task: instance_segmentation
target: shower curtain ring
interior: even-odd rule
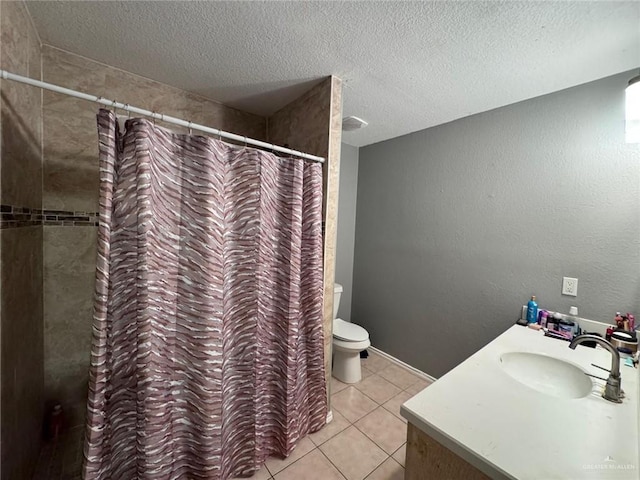
[[[127,118],[130,119],[131,117],[130,105],[129,104],[125,104],[125,109],[127,112]]]
[[[248,137],[244,136],[244,149],[248,148],[247,147],[247,138]]]
[[[189,121],[188,124],[188,131],[189,135],[192,135],[192,121]]]

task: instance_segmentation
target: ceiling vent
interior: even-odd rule
[[[366,127],[369,123],[355,116],[349,116],[344,118],[343,117],[342,128],[343,131],[352,131],[360,129]]]

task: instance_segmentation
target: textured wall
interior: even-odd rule
[[[0,240],[1,384],[1,447],[0,474],[3,479],[30,479],[39,452],[42,430],[43,408],[43,309],[42,296],[43,246],[42,225],[36,220],[41,206],[42,161],[41,146],[42,106],[40,89],[7,81],[1,81],[1,103],[0,198],[2,206]],[[40,42],[24,4],[20,2],[0,2],[1,67],[12,72],[40,79]]]
[[[324,322],[325,344],[325,363],[328,386],[331,373],[332,323],[333,319],[333,290],[335,271],[338,189],[342,124],[342,83],[339,78],[332,76],[323,81],[273,115],[268,120],[268,131],[269,141],[276,144],[285,145],[297,150],[324,157],[326,160],[323,166],[323,201],[324,236]]]
[[[336,262],[335,280],[342,285],[344,289],[339,306],[338,317],[350,322],[351,316],[352,288],[353,284],[353,266],[355,235],[357,181],[359,152],[357,147],[341,144],[341,155],[339,181],[339,193],[337,227]]]
[[[624,89],[633,71],[463,119],[360,149],[352,320],[369,329],[373,345],[434,376],[440,376],[509,327],[530,295],[537,294],[540,306],[567,312],[570,305],[577,305],[582,317],[610,321],[616,310],[640,312],[640,208],[640,151],[637,145],[624,144]],[[562,275],[579,278],[578,298],[561,296]]]
[[[98,209],[98,151],[96,123],[98,105],[49,92],[44,92],[44,162],[43,205],[45,216],[44,241],[45,390],[47,399],[56,399],[64,403],[70,426],[84,421],[92,317],[96,246],[95,213]],[[188,120],[259,139],[266,139],[266,120],[258,116],[244,113],[209,100],[52,47],[44,46],[42,55],[44,80],[53,83]],[[180,131],[180,127],[168,127]]]

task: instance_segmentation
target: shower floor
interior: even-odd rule
[[[56,439],[45,443],[41,451],[33,480],[81,480],[82,455],[84,426],[77,426],[66,431]]]

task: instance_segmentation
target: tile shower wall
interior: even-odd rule
[[[333,289],[335,273],[336,232],[337,224],[338,182],[339,175],[342,122],[342,83],[339,78],[332,76],[323,81],[270,117],[268,121],[269,141],[326,158],[323,168],[323,190],[324,250],[324,341],[325,363],[328,386],[331,374],[331,357],[333,310]]]
[[[47,399],[58,399],[65,407],[68,427],[82,423],[84,418],[90,349],[97,231],[95,227],[99,188],[96,122],[97,105],[49,92],[43,92],[44,168],[43,197],[44,245],[45,393]],[[48,46],[43,46],[42,60],[44,81],[117,100],[126,103],[259,139],[266,139],[266,119],[242,112],[178,89]],[[180,131],[180,127],[170,126],[173,131]]]
[[[42,158],[41,145],[42,103],[40,90],[3,80],[0,88],[1,98],[0,201],[1,206],[0,237],[0,344],[1,355],[0,476],[4,479],[17,479],[30,478],[39,453],[43,412],[43,310],[42,293],[43,259],[42,251],[43,239],[42,225],[38,218],[41,208]],[[0,66],[8,71],[38,79],[41,75],[40,42],[24,4],[20,2],[0,2]]]

